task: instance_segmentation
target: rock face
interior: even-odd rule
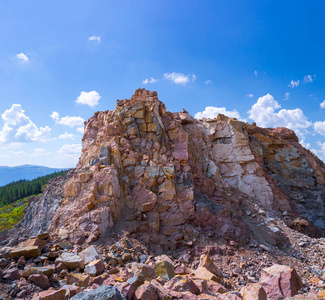
[[[129,100],[118,100],[115,111],[98,112],[86,122],[82,145],[82,154],[75,170],[66,177],[53,181],[40,199],[31,199],[24,218],[16,230],[18,235],[28,228],[28,235],[34,235],[49,230],[51,237],[67,244],[89,244],[113,232],[122,231],[150,246],[151,250],[157,252],[172,250],[180,246],[192,246],[200,237],[199,230],[211,231],[211,236],[234,240],[240,244],[246,244],[256,225],[249,215],[257,211],[265,225],[261,236],[271,245],[282,243],[284,238],[280,229],[269,223],[269,216],[283,217],[287,225],[315,236],[324,234],[325,229],[324,194],[325,166],[320,160],[300,145],[294,132],[286,128],[264,129],[220,115],[214,119],[195,120],[185,111],[178,113],[168,112],[156,93],[139,88]]]

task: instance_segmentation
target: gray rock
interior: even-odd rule
[[[84,261],[86,265],[91,262],[97,260],[101,259],[101,257],[97,250],[95,246],[92,245],[90,246],[81,252],[80,251],[79,255]]]
[[[95,290],[91,290],[87,292],[83,292],[79,293],[73,297],[72,296],[71,300],[126,300],[126,298],[121,295],[117,288],[110,286],[100,286],[99,288]]]

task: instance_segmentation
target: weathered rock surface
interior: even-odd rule
[[[259,282],[262,286],[267,294],[267,298],[272,300],[275,299],[295,296],[298,292],[303,286],[301,280],[294,269],[287,266],[279,265],[277,264],[263,270],[261,278]]]

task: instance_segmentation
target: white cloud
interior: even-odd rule
[[[100,36],[90,36],[88,39],[91,41],[97,41],[99,44],[101,40]]]
[[[258,73],[255,69],[254,74],[256,78],[258,75]]]
[[[196,119],[207,118],[213,119],[217,117],[219,113],[220,114],[223,114],[231,118],[236,118],[241,120],[240,115],[237,110],[229,111],[227,111],[225,107],[219,107],[207,106],[203,112],[199,112],[195,114],[195,117]]]
[[[82,91],[79,97],[77,98],[76,103],[88,105],[91,107],[98,105],[99,99],[102,97],[95,91],[86,92]]]
[[[59,113],[58,113],[54,111],[51,115],[51,117],[56,123],[57,124],[64,125],[72,127],[78,126],[82,126],[84,123],[84,119],[80,117],[71,116],[73,117],[67,116],[60,118]]]
[[[69,156],[74,155],[72,156],[78,155],[78,157],[81,153],[81,144],[65,144],[67,145],[63,145],[58,151],[58,154],[65,156]]]
[[[23,143],[33,141],[43,141],[47,140],[51,130],[51,128],[47,126],[38,128],[26,115],[20,104],[13,104],[11,108],[7,110],[2,114],[2,118],[4,122],[3,128],[0,132],[0,142],[14,142]]]
[[[54,120],[59,120],[59,113],[55,111],[51,114],[51,116],[50,117]]]
[[[290,84],[287,86],[293,88],[295,87],[298,87],[300,82],[298,79],[297,81],[291,80]]]
[[[158,81],[158,80],[153,78],[152,76],[150,79],[145,79],[143,82],[143,84],[154,83]]]
[[[74,117],[76,116],[69,117],[71,116],[66,116],[62,118],[57,122],[57,123],[61,125],[64,125],[72,127],[76,126],[80,126],[83,125],[84,121],[84,119],[80,117]]]
[[[70,135],[68,132],[64,132],[66,133],[60,135],[59,138],[60,139],[70,139],[74,140],[75,136],[75,135],[70,133]]]
[[[251,93],[249,94],[248,94],[245,96],[252,98],[255,96]]]
[[[84,127],[79,127],[76,129],[78,133],[82,133],[83,135],[84,131]]]
[[[281,108],[278,102],[274,99],[272,95],[268,94],[266,96],[260,97],[256,103],[252,106],[249,112],[249,118],[256,122],[258,126],[265,127],[286,127],[291,129],[295,131],[302,139],[307,132],[307,128],[313,124],[308,121],[302,110],[298,108],[292,110],[282,109],[277,112],[275,111]]]
[[[311,75],[305,75],[303,81],[304,79],[304,83],[311,83],[315,80],[316,76],[317,75],[314,75],[314,79]]]
[[[325,121],[316,121],[314,124],[314,128],[315,132],[321,135],[325,136]]]
[[[20,53],[16,55],[17,58],[26,62],[30,61],[29,60],[29,59],[24,53]]]
[[[185,75],[182,73],[178,73],[175,72],[171,73],[166,73],[164,74],[164,78],[173,82],[176,84],[186,85],[188,83],[192,81],[195,81],[197,77],[194,74],[190,75]]]
[[[290,96],[290,93],[288,92],[285,93],[285,98],[282,100],[288,100]]]
[[[206,80],[204,83],[207,85],[208,85],[212,84],[212,80],[208,79],[210,80]]]
[[[325,99],[321,104],[320,102],[320,106],[323,110],[325,107]]]

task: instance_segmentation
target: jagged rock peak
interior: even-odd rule
[[[287,239],[270,220],[278,217],[288,225],[315,236],[320,234],[320,230],[325,230],[324,217],[324,194],[325,173],[324,164],[300,145],[294,132],[285,128],[265,129],[221,115],[214,119],[196,120],[184,110],[178,113],[168,112],[163,102],[158,100],[157,92],[137,89],[131,99],[118,100],[115,111],[98,112],[86,122],[82,145],[82,152],[75,173],[63,183],[62,196],[50,221],[44,222],[37,217],[40,224],[51,224],[47,227],[54,238],[68,237],[69,243],[88,244],[113,233],[123,232],[148,244],[157,252],[165,248],[172,250],[178,247],[191,246],[201,239],[200,230],[209,231],[211,238],[228,238],[244,245],[250,238],[261,239],[272,245],[280,245]],[[262,212],[257,219],[247,218],[253,211]],[[254,230],[256,224],[264,224],[258,231]]]

